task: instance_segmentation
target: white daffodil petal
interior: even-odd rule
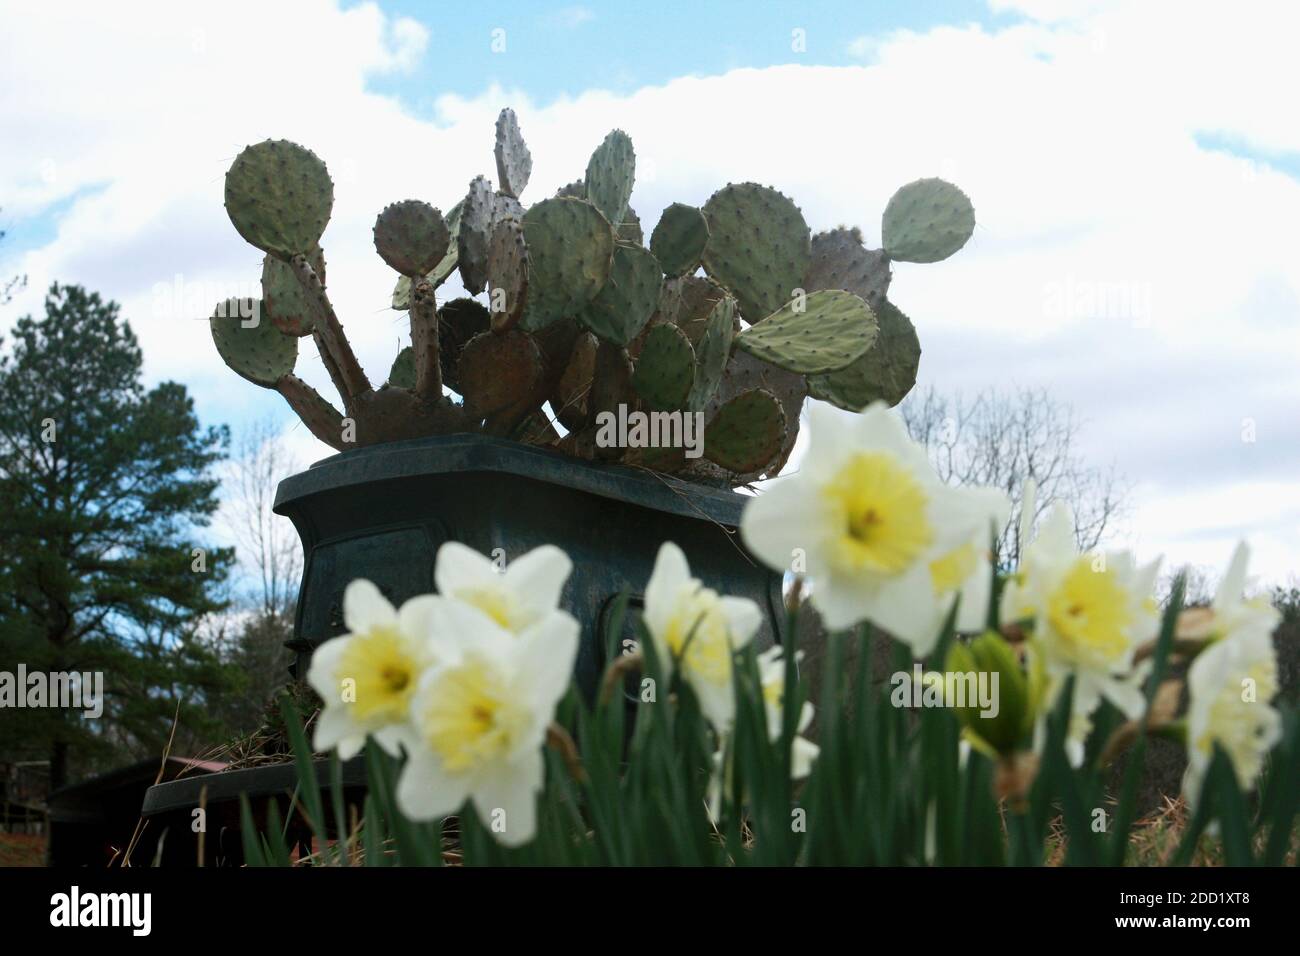
[[[437,592],[445,597],[451,597],[461,590],[473,591],[500,587],[501,576],[491,560],[463,543],[455,541],[446,541],[438,548],[434,576]]]
[[[345,626],[352,633],[362,632],[383,627],[395,627],[397,623],[397,614],[391,603],[385,598],[376,585],[365,579],[355,579],[345,588],[343,600],[343,614]]]
[[[722,612],[726,619],[732,646],[736,650],[748,644],[753,638],[763,623],[763,613],[755,602],[747,598],[728,596],[721,596],[720,601]]]
[[[469,792],[470,778],[466,775],[446,773],[436,756],[416,747],[404,767],[397,788],[397,803],[402,813],[411,819],[420,821],[440,819],[455,813],[464,805]]]
[[[646,586],[644,597],[644,616],[647,627],[654,633],[661,633],[674,609],[679,595],[691,581],[689,565],[684,553],[674,542],[666,541],[660,547],[651,576]]]
[[[514,560],[507,565],[504,577],[504,584],[511,593],[519,596],[522,602],[526,602],[533,614],[538,617],[558,607],[562,591],[572,569],[572,562],[564,551],[552,545],[543,545]]]
[[[516,639],[516,677],[517,693],[528,695],[539,711],[551,712],[567,690],[570,683],[579,646],[580,624],[570,615],[562,611],[555,611]]]
[[[537,795],[542,788],[544,777],[544,762],[540,750],[534,749],[486,775],[481,779],[471,797],[481,822],[501,844],[513,847],[532,841],[536,833],[536,813]]]

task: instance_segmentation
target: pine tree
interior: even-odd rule
[[[185,386],[170,381],[144,388],[141,351],[117,304],[79,287],[54,284],[46,298],[44,319],[20,318],[11,334],[11,349],[0,352],[0,669],[14,673],[20,661],[30,670],[104,672],[105,711],[98,721],[65,709],[17,710],[0,719],[0,750],[31,759],[49,755],[52,789],[68,782],[70,774],[113,759],[159,752],[167,740],[179,699],[186,701],[181,718],[186,727],[204,727],[203,698],[230,685],[229,671],[196,633],[204,617],[222,609],[219,593],[232,552],[204,546],[201,536],[218,506],[212,470],[229,444],[225,428],[201,428]]]

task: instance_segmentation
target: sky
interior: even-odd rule
[[[633,137],[639,166],[632,201],[648,232],[671,201],[701,204],[725,182],[762,181],[796,198],[814,231],[854,223],[878,247],[881,211],[896,188],[923,175],[953,180],[973,198],[978,226],[969,245],[943,264],[897,264],[890,297],[913,318],[924,346],[919,385],[970,393],[988,385],[1046,387],[1085,421],[1081,452],[1101,467],[1117,466],[1133,486],[1130,516],[1111,542],[1173,565],[1224,568],[1237,538],[1251,541],[1259,583],[1279,582],[1300,571],[1300,261],[1293,229],[1300,216],[1300,125],[1294,120],[1300,61],[1293,53],[1300,11],[1285,4],[1118,3],[1060,0],[957,2],[424,3],[317,0],[225,4],[4,2],[0,23],[0,276],[27,273],[28,288],[0,312],[0,334],[40,304],[49,282],[80,283],[120,302],[143,344],[147,379],[186,382],[204,422],[241,426],[274,415],[301,464],[330,454],[295,423],[281,399],[229,373],[212,348],[205,317],[227,295],[258,295],[260,253],[237,237],[222,208],[223,173],[242,146],[270,137],[302,142],[325,160],[336,183],[334,215],[324,237],[331,294],[365,369],[380,382],[406,334],[404,316],[387,308],[394,277],[371,247],[372,219],[388,202],[417,197],[448,210],[479,172],[493,177],[493,121],[503,105],[515,108],[535,161],[527,203],[582,175],[590,151],[616,126]],[[318,357],[302,349],[298,373],[329,393]]]

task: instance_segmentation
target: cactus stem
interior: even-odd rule
[[[427,401],[435,401],[442,395],[442,382],[439,350],[440,346],[436,298],[432,283],[427,278],[413,279],[411,299],[410,320],[411,335],[416,374],[415,393],[418,398]]]
[[[342,438],[342,415],[313,388],[293,373],[280,377],[275,387],[315,437],[339,451],[347,450]]]
[[[371,391],[371,386],[354,354],[322,284],[305,256],[297,253],[288,261],[317,313],[315,337],[324,361],[349,413],[354,411],[357,399]]]

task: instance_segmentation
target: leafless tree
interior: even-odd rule
[[[25,287],[27,279],[25,275],[21,275],[11,277],[7,279],[0,279],[0,305],[8,304],[12,299],[14,294]],[[3,230],[0,230],[0,240],[3,240],[6,234]]]
[[[1082,459],[1076,446],[1082,423],[1069,405],[1054,398],[1046,389],[1015,388],[1008,390],[990,387],[968,397],[958,393],[946,396],[933,387],[915,391],[898,407],[911,436],[926,447],[940,478],[949,484],[993,486],[1005,491],[1012,503],[1011,518],[1001,532],[998,543],[999,560],[1010,565],[1019,561],[1018,535],[1023,484],[1032,477],[1037,486],[1035,521],[1055,502],[1063,502],[1073,508],[1077,543],[1083,551],[1097,548],[1125,515],[1129,488],[1114,469],[1095,466]]]
[[[258,420],[237,435],[224,479],[223,522],[234,540],[240,568],[230,613],[211,623],[211,638],[223,647],[223,656],[241,670],[245,684],[242,694],[213,704],[228,725],[242,732],[257,728],[267,704],[288,680],[287,667],[292,657],[283,644],[290,638],[302,568],[299,541],[290,521],[271,512],[278,481],[297,470],[297,464],[286,446],[274,420]]]
[[[297,464],[284,446],[279,429],[272,420],[261,420],[250,425],[237,438],[225,481],[226,495],[225,522],[236,543],[236,553],[246,574],[253,576],[255,583],[248,601],[260,616],[287,619],[292,616],[302,569],[298,539],[288,519],[275,515],[271,510],[277,485],[281,479],[297,470]]]

